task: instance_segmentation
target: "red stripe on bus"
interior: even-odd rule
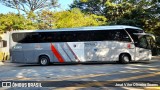
[[[51,49],[52,53],[54,53],[57,58],[59,62],[63,63],[64,61],[62,57],[58,51],[56,49],[52,43],[51,45]]]
[[[66,44],[67,46],[74,56],[76,60],[77,59],[80,63],[80,61],[76,55],[68,44],[67,42]]]

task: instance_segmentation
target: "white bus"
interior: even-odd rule
[[[41,65],[47,65],[50,63],[61,63],[78,62],[76,63],[83,62],[98,62],[113,61],[117,61],[121,63],[128,63],[131,61],[146,60],[150,60],[152,55],[151,52],[150,45],[147,39],[147,37],[151,34],[147,34],[141,29],[136,27],[130,26],[117,25],[113,26],[100,26],[92,27],[70,28],[65,29],[45,30],[32,30],[14,31],[10,33],[10,47],[11,61],[15,63],[38,63]]]

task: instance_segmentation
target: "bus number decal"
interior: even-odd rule
[[[87,47],[96,46],[96,43],[85,43],[86,48]]]

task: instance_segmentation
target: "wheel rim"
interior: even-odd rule
[[[47,63],[47,59],[46,58],[42,58],[41,60],[41,64],[44,65],[48,64]]]
[[[124,56],[124,60],[125,62],[129,62],[129,60],[128,56]]]

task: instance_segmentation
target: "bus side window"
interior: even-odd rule
[[[112,31],[113,33],[112,32],[113,36],[113,39],[117,41],[120,41],[131,42],[131,41],[127,33],[123,30],[116,30]]]

